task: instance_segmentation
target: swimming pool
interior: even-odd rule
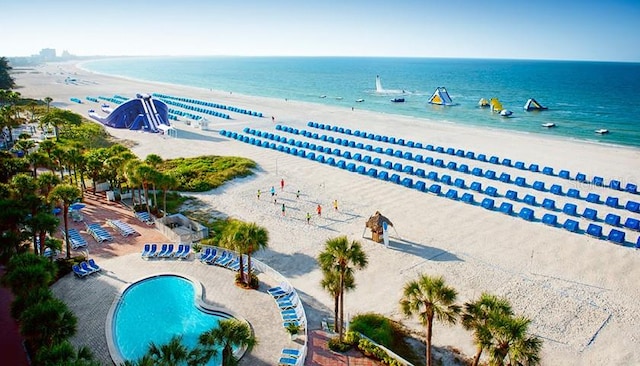
[[[216,326],[221,319],[232,318],[227,314],[222,312],[203,309],[201,301],[201,288],[196,287],[194,282],[184,277],[175,275],[160,275],[147,278],[130,285],[122,294],[113,311],[111,328],[113,344],[112,357],[119,364],[117,359],[128,360],[136,360],[141,357],[147,352],[150,342],[160,345],[166,343],[175,335],[182,335],[182,342],[190,349],[196,345],[200,334]],[[219,355],[213,358],[207,365],[221,365],[221,360]],[[119,354],[114,358],[114,351]]]

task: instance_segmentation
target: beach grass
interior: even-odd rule
[[[250,159],[239,157],[217,156],[201,156],[190,158],[177,158],[164,161],[160,168],[163,172],[174,175],[178,181],[179,185],[177,189],[181,191],[196,192],[202,192],[217,188],[229,180],[240,177],[245,177],[253,174],[252,169],[256,167],[256,163]]]

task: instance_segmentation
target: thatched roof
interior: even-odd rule
[[[366,223],[366,227],[372,229],[370,230],[376,231],[382,228],[384,222],[386,222],[388,226],[393,226],[392,222],[378,211],[376,211],[376,213],[368,219]]]

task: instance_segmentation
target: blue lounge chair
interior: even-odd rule
[[[141,254],[141,257],[147,257],[151,249],[151,245],[149,244],[144,244],[144,246],[143,250]]]
[[[582,216],[590,220],[595,221],[597,220],[597,210],[590,208],[585,208],[584,212],[583,212]]]
[[[592,223],[590,223],[587,228],[586,233],[591,236],[598,238],[601,238],[602,236],[602,227],[599,225]]]
[[[287,357],[281,357],[278,362],[278,365],[281,366],[290,366],[297,365],[298,360],[297,358]]]
[[[497,156],[491,156],[489,160],[490,163],[495,164],[499,164],[499,157]]]
[[[640,212],[640,203],[633,201],[627,201],[626,206],[625,204],[625,209],[629,211],[637,213]]]
[[[506,183],[510,183],[511,179],[510,174],[506,173],[501,173],[500,178],[499,176],[499,181]]]
[[[586,182],[586,175],[583,173],[577,173],[576,177],[576,181],[581,182]]]
[[[484,198],[481,203],[481,207],[482,207],[488,210],[493,210],[494,208],[495,201],[493,199],[489,198]]]
[[[301,355],[301,354],[300,350],[296,349],[292,349],[286,348],[282,350],[282,354],[289,357],[299,358]]]
[[[512,215],[513,213],[513,206],[512,204],[507,202],[502,202],[499,208],[499,212],[503,213],[507,215]]]
[[[517,169],[524,170],[525,168],[525,163],[521,161],[517,161],[514,165],[515,168]]]
[[[157,253],[157,257],[164,257],[166,254],[168,250],[168,244],[162,244],[161,247],[160,251]]]
[[[549,210],[554,210],[556,209],[554,200],[548,198],[544,198],[542,203],[542,207]]]
[[[569,231],[574,232],[578,232],[579,230],[579,223],[576,221],[571,219],[567,219],[563,225],[563,229],[564,228]]]
[[[517,192],[512,190],[508,190],[505,194],[505,196],[506,198],[514,201],[518,201],[518,196]]]
[[[628,217],[625,222],[623,226],[629,229],[636,230],[640,230],[640,220],[630,217]]]
[[[461,198],[461,201],[466,203],[469,204],[473,204],[474,202],[474,198],[473,194],[469,193],[464,193]]]
[[[577,216],[577,211],[576,213],[577,207],[575,204],[570,203],[566,203],[564,206],[562,211],[566,214],[572,216]]]
[[[529,221],[533,221],[535,217],[534,212],[533,210],[525,207],[521,209],[518,215],[520,217],[525,220]]]
[[[184,259],[188,258],[191,251],[191,246],[188,244],[184,244],[182,253],[177,258]]]
[[[77,265],[73,265],[72,268],[72,269],[74,273],[77,277],[82,278],[86,277],[89,273],[81,268]]]
[[[606,215],[605,219],[605,223],[606,223],[612,226],[620,226],[620,216],[615,214],[610,213]]]
[[[475,181],[471,183],[470,188],[472,190],[477,192],[482,193],[482,186],[480,182],[477,182]]]
[[[98,272],[101,271],[101,267],[99,266],[95,263],[94,259],[89,259],[88,261],[88,265],[94,272]]]
[[[87,262],[85,261],[84,261],[80,263],[80,268],[88,274],[91,274],[97,271],[93,270],[95,269],[90,268]]]
[[[453,189],[449,189],[446,193],[446,197],[451,199],[453,200],[457,200],[458,198],[458,194],[457,190]]]
[[[542,171],[542,173],[546,175],[553,176],[554,174],[553,168],[548,166],[545,166]]]
[[[619,201],[618,197],[610,197],[612,196],[608,197],[607,198],[605,202],[606,205],[613,208],[618,208],[619,206]]]
[[[518,186],[522,187],[526,187],[527,186],[526,179],[523,177],[517,177],[515,180],[515,184]]]
[[[624,244],[625,242],[625,233],[621,231],[612,228],[607,237],[608,240],[615,243],[620,244]]]
[[[593,181],[592,183],[596,186],[603,187],[604,185],[604,180],[603,178],[598,176],[594,176]]]
[[[600,198],[599,194],[593,193],[588,193],[587,198],[586,196],[586,201],[592,203],[598,203],[600,202]]]
[[[492,179],[492,180],[496,179],[496,172],[492,170],[486,170],[484,174],[485,178]]]
[[[547,213],[543,215],[542,222],[547,225],[552,226],[556,226],[557,224],[557,217],[556,215]]]
[[[465,180],[461,178],[456,178],[454,181],[453,185],[459,188],[464,189],[465,187]]]
[[[580,198],[580,194],[579,190],[572,188],[571,188],[567,190],[567,197],[575,198],[579,199]]]
[[[498,195],[497,192],[497,188],[492,186],[488,186],[485,190],[485,194],[489,195],[490,196],[495,197]]]
[[[625,191],[631,193],[635,194],[639,192],[637,190],[637,185],[632,183],[627,183],[625,187]]]
[[[558,175],[560,178],[567,179],[571,179],[570,176],[570,172],[567,170],[561,170]]]
[[[563,194],[562,190],[562,186],[561,186],[557,184],[553,184],[550,188],[550,192],[553,194],[557,195],[561,195]]]
[[[432,184],[429,188],[428,190],[430,194],[431,193],[437,195],[439,195],[441,191],[441,186],[437,184]]]
[[[537,202],[536,201],[536,197],[532,195],[528,194],[524,196],[523,202],[524,202],[530,205],[535,206],[536,206]]]
[[[621,188],[621,182],[618,180],[611,180],[609,185],[609,189],[610,188],[614,190],[620,190]]]

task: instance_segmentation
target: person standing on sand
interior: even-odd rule
[[[311,216],[309,212],[307,212],[306,217],[308,226],[310,223]]]
[[[300,194],[300,190],[297,190],[296,197],[296,199],[299,199]]]
[[[321,213],[322,209],[320,204],[317,205],[317,210],[316,208],[318,216],[321,216]]]
[[[283,191],[285,183],[283,178],[282,178],[280,183],[281,187],[281,191],[282,189]]]
[[[282,216],[285,216],[285,205],[283,202],[282,207]]]
[[[334,200],[333,204],[335,212],[336,211],[338,211],[338,203],[337,199],[335,200]]]
[[[272,122],[275,122],[275,118],[276,117],[272,116]]]
[[[258,189],[257,194],[257,198],[260,199],[261,191],[262,190]]]
[[[270,190],[270,191],[272,198],[275,194],[275,189],[273,185]]]

